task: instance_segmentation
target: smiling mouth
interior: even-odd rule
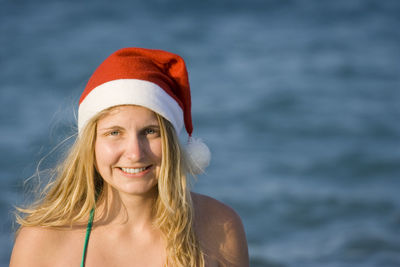
[[[150,166],[139,168],[125,168],[121,167],[120,169],[124,172],[131,174],[135,174],[140,173],[150,168],[151,166],[150,164]]]

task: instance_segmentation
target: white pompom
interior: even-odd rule
[[[194,174],[199,174],[203,173],[208,165],[209,165],[211,157],[211,153],[209,149],[205,143],[200,139],[189,137],[188,143],[187,143],[186,147],[186,151],[191,160],[192,170]]]

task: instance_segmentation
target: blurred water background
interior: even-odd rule
[[[206,0],[202,1],[186,0],[110,1],[0,0],[0,153],[0,266],[7,266],[13,242],[13,205],[24,203],[23,181],[34,173],[38,161],[63,139],[74,131],[74,115],[79,97],[90,74],[112,52],[122,47],[133,46],[164,49],[182,55],[187,62],[192,88],[195,135],[204,139],[212,149],[213,159],[206,175],[200,176],[193,190],[212,196],[229,204],[241,215],[246,229],[252,266],[400,266],[400,122],[400,1],[388,0],[291,1],[287,0]]]

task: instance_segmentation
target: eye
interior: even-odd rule
[[[150,127],[152,128],[148,128],[144,129],[144,132],[143,130],[144,135],[148,136],[148,135],[152,136],[156,137],[154,136],[159,136],[159,130],[156,128]]]
[[[110,131],[108,134],[108,135],[113,136],[118,136],[120,133],[120,131],[116,130],[112,130],[114,131]]]
[[[151,128],[147,128],[146,130],[145,128],[145,134],[147,135],[151,134],[155,134],[157,132],[155,130]]]

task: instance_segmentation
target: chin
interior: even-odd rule
[[[154,194],[157,192],[157,183],[150,186],[112,186],[114,190],[118,191],[120,193],[128,195],[137,196],[146,196]]]

